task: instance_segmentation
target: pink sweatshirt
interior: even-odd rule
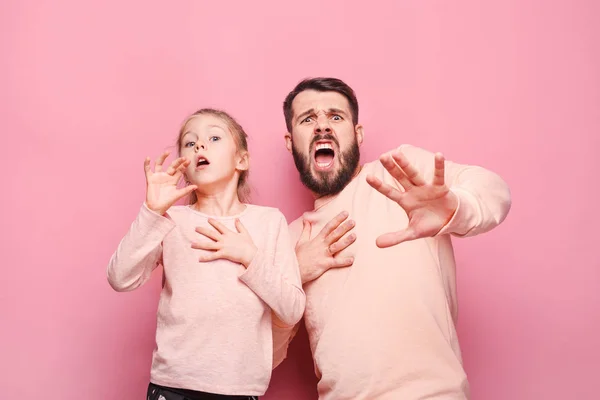
[[[354,265],[348,268],[331,269],[316,280],[305,284],[307,303],[304,317],[317,374],[319,399],[326,400],[468,399],[469,395],[468,381],[463,367],[455,326],[457,319],[457,299],[455,277],[455,262],[450,235],[458,237],[472,236],[491,230],[505,219],[511,204],[509,189],[503,180],[495,174],[480,167],[461,165],[446,161],[446,182],[460,200],[454,216],[436,237],[416,240],[385,249],[377,248],[375,241],[379,235],[405,228],[409,219],[401,207],[372,188],[366,181],[367,174],[375,175],[387,183],[400,187],[377,160],[365,165],[355,179],[338,195],[316,200],[314,211],[308,212],[289,226],[293,243],[300,237],[303,218],[313,223],[311,235],[317,235],[326,223],[345,209],[355,221],[356,242],[343,251],[342,256],[355,256]],[[434,155],[422,149],[405,145],[400,148],[430,183],[434,171]],[[279,327],[274,331],[275,366],[285,358],[288,344],[296,331],[296,326],[292,328]]]
[[[212,217],[225,225],[228,229],[235,230],[235,218],[239,218],[250,234],[259,251],[248,268],[227,260],[220,260],[204,263],[198,261],[203,250],[191,249],[192,241],[209,240],[194,231],[197,226],[206,226],[214,230],[208,223],[209,217],[186,206],[173,206],[164,217],[154,213],[144,205],[111,259],[107,269],[108,282],[117,291],[133,290],[146,282],[157,265],[163,264],[163,285],[158,306],[156,344],[152,360],[151,381],[159,385],[228,395],[263,395],[269,385],[272,368],[272,339],[271,316],[272,310],[285,324],[294,325],[301,319],[305,305],[305,295],[302,289],[298,267],[285,218],[277,209],[250,205],[239,215],[227,217]]]

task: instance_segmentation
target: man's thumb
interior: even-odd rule
[[[303,243],[309,240],[310,239],[311,229],[311,225],[309,221],[305,220],[303,220],[303,228],[299,241]]]

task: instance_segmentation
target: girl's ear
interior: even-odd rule
[[[249,154],[247,151],[243,151],[239,153],[237,162],[236,169],[240,171],[247,171],[249,168]]]

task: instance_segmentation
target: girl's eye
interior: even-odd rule
[[[195,144],[195,142],[186,142],[185,145],[185,147],[193,147]]]
[[[211,138],[210,136],[210,141],[219,141],[221,138],[218,136],[212,136]]]

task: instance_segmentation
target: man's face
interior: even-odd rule
[[[360,125],[353,126],[351,110],[348,101],[343,95],[336,92],[320,92],[312,90],[307,90],[298,94],[292,102],[292,131],[286,135],[286,146],[292,154],[302,182],[306,187],[318,196],[324,196],[338,193],[350,182],[358,167],[360,158],[359,147],[363,139],[363,131]]]

